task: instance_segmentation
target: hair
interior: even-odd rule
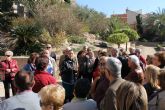
[[[32,72],[28,71],[20,70],[22,71],[19,71],[16,75],[14,80],[15,84],[15,85],[19,90],[20,91],[29,90],[34,84],[34,77]]]
[[[35,63],[36,58],[39,56],[38,53],[34,52],[35,53],[31,53],[29,58],[28,59],[27,63],[29,64],[34,63]]]
[[[65,98],[65,90],[61,85],[57,84],[55,85],[48,85],[42,88],[39,92],[40,93],[38,93],[41,98],[41,105],[46,107],[51,106],[53,107],[53,110],[59,110],[63,105]]]
[[[158,75],[160,74],[159,70],[160,72],[160,68],[156,66],[152,65],[148,65],[150,66],[147,66],[145,73],[145,77],[147,77],[148,81],[148,83],[150,83],[152,87],[157,88],[159,88],[158,83]]]
[[[5,55],[8,55],[13,56],[13,52],[11,51],[7,51],[6,50]]]
[[[36,68],[36,70],[42,71],[45,70],[48,65],[49,61],[49,58],[45,56],[43,56],[38,58],[37,58],[35,62]]]
[[[159,62],[162,63],[160,64],[165,66],[165,52],[158,52],[154,54],[154,55],[158,57]]]
[[[117,106],[118,110],[148,110],[148,106],[147,95],[145,90],[143,86],[142,85],[127,81],[125,81],[125,82],[121,84],[117,91],[117,96],[116,98],[117,102]]]
[[[102,50],[99,50],[98,53],[99,56],[107,56],[107,52]]]
[[[77,80],[77,81],[74,88],[74,92],[76,97],[79,98],[86,98],[88,94],[91,87],[90,83],[88,79],[81,79]]]
[[[120,60],[116,58],[112,57],[108,57],[107,59],[106,57],[106,64],[107,68],[110,72],[113,77],[117,78],[121,77],[121,72],[122,64]]]
[[[160,86],[162,90],[165,90],[165,69],[161,70],[160,71],[160,75],[159,73],[158,79],[160,83]]]
[[[147,56],[146,60],[148,64],[152,64],[153,55],[147,55]]]

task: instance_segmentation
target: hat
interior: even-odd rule
[[[6,50],[5,55],[8,55],[13,56],[13,52],[11,51],[7,51]]]
[[[133,63],[135,63],[138,67],[140,64],[139,58],[135,55],[130,55],[129,57]]]
[[[118,59],[114,57],[109,57],[107,60],[107,66],[110,71],[111,71],[113,76],[117,77],[121,77],[121,74],[122,64],[119,59]]]

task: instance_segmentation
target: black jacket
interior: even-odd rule
[[[74,84],[76,80],[77,66],[77,62],[76,61],[71,59],[67,57],[66,57],[62,64],[61,71],[61,73],[62,81],[70,84]]]

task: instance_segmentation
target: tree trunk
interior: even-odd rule
[[[120,48],[120,44],[116,44],[118,45],[118,48]]]

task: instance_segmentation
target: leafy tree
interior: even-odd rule
[[[121,30],[117,30],[113,33],[124,33],[128,36],[130,41],[134,41],[138,39],[139,37],[139,36],[135,30],[131,29],[119,29]]]
[[[138,34],[142,35],[143,33],[142,18],[140,14],[139,13],[136,17],[137,25],[136,24]]]
[[[118,49],[120,46],[120,44],[128,42],[129,40],[128,36],[124,33],[113,33],[115,34],[111,34],[107,39],[108,42],[113,43],[118,45]]]
[[[165,40],[164,35],[165,37],[165,31],[164,33],[165,29],[165,9],[162,9],[161,11],[160,7],[156,13],[154,13],[150,14],[147,18],[148,19],[144,20],[143,25],[144,23],[143,27],[145,31],[143,37],[149,40],[154,41],[161,41],[161,42]]]

